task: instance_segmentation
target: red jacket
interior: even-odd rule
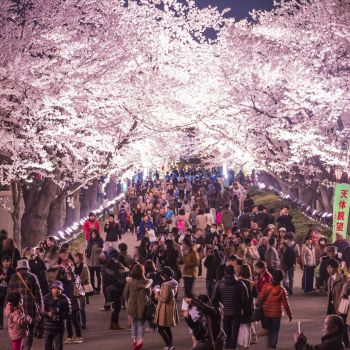
[[[290,319],[292,317],[292,313],[289,304],[286,290],[280,285],[274,285],[271,283],[267,283],[269,284],[265,284],[262,290],[259,295],[259,299],[263,305],[263,313],[264,317],[269,317],[274,318],[282,316],[282,307],[284,308]]]
[[[265,284],[273,282],[272,281],[272,277],[270,273],[266,270],[263,274],[259,276],[258,280],[256,282],[256,287],[259,294],[262,290]]]
[[[98,219],[91,222],[90,220],[86,220],[84,223],[82,228],[85,235],[86,240],[88,241],[90,237],[90,233],[92,229],[96,229],[99,233],[100,231],[100,227]]]

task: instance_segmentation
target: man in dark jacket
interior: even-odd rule
[[[237,341],[242,315],[247,303],[249,302],[247,291],[243,284],[237,280],[233,266],[226,266],[224,278],[218,282],[214,290],[212,300],[213,304],[216,305],[219,303],[223,304],[224,308],[224,330],[226,334],[226,349],[235,349],[237,345]]]
[[[108,248],[111,248],[115,250],[118,250],[118,238],[121,239],[121,231],[118,223],[116,223],[114,218],[115,218],[113,213],[109,214],[108,222],[106,223],[104,228],[104,232],[106,232],[106,236],[105,245],[104,249],[108,251]]]
[[[217,279],[219,269],[225,261],[225,259],[223,255],[218,249],[216,246],[214,248],[212,245],[208,245],[207,248],[207,257],[205,258],[204,265],[207,270],[206,279],[206,286],[207,294],[211,299],[213,292]]]
[[[307,344],[307,339],[303,333],[296,335],[296,339],[295,348],[297,350],[344,350],[345,346],[342,340],[343,338],[343,334],[346,330],[343,321],[341,317],[336,315],[330,315],[325,318],[322,329],[323,336],[321,340],[321,344],[315,345],[311,345]]]
[[[286,229],[286,232],[291,232],[295,233],[295,227],[292,221],[293,217],[289,214],[289,207],[284,207],[281,214],[277,219],[278,228],[279,230],[282,226],[283,227]]]
[[[240,215],[238,221],[239,226],[241,229],[248,228],[246,229],[251,229],[251,221],[250,212],[249,208],[244,208],[243,212],[244,213]]]
[[[70,317],[71,313],[71,304],[69,299],[63,292],[63,286],[62,282],[58,281],[54,281],[51,286],[50,293],[44,297],[44,318],[43,323],[45,342],[45,350],[63,350],[63,339],[65,326],[64,321]]]
[[[34,320],[38,320],[39,314],[43,308],[43,302],[42,295],[39,283],[37,277],[33,274],[29,272],[29,265],[28,260],[22,259],[17,261],[16,273],[12,275],[9,282],[7,291],[7,295],[12,292],[17,292],[21,294],[23,302],[23,308],[25,314],[30,316]],[[25,340],[24,346],[24,350],[31,350],[33,342],[34,330],[34,323],[29,324],[29,331],[28,335]]]

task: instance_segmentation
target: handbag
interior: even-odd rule
[[[16,274],[19,278],[21,282],[25,288],[29,293],[33,301],[35,309],[35,316],[34,321],[35,323],[39,323],[40,322],[42,318],[41,313],[41,307],[37,302],[35,297],[32,292],[29,288],[27,284],[19,272],[16,273]]]
[[[82,285],[82,287],[85,293],[85,296],[91,296],[95,294],[95,292],[90,282],[88,284]]]
[[[339,305],[338,310],[339,314],[343,315],[347,315],[348,314],[349,306],[349,299],[347,298],[342,298]]]

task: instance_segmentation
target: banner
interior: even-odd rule
[[[347,238],[347,230],[349,214],[350,202],[350,184],[336,184],[335,189],[333,203],[333,241],[334,243],[336,233],[340,233],[343,234],[344,238]]]

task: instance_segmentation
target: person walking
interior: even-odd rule
[[[3,313],[5,305],[7,290],[8,285],[11,277],[15,272],[15,270],[11,265],[11,258],[8,256],[4,256],[1,258],[0,275],[0,329],[3,329],[3,320],[4,316]]]
[[[104,245],[104,250],[108,252],[110,248],[111,249],[116,250],[118,249],[118,239],[121,239],[121,231],[118,223],[116,223],[114,217],[115,219],[114,214],[110,213],[108,217],[108,221],[106,223],[104,229],[105,234],[106,232],[106,237]]]
[[[32,322],[32,318],[28,315],[25,314],[22,305],[22,299],[20,293],[16,292],[12,292],[8,294],[7,300],[7,304],[5,310],[5,315],[8,319],[8,330],[9,336],[12,342],[12,350],[23,350],[23,342],[24,338],[28,335],[28,327]]]
[[[284,287],[280,286],[283,280],[283,274],[281,270],[274,270],[272,276],[273,278],[272,283],[265,284],[262,290],[259,295],[259,299],[262,305],[264,319],[269,331],[268,338],[268,346],[271,348],[276,348],[278,340],[278,336],[280,328],[282,313],[282,305],[289,318],[291,322],[293,318],[291,309],[288,301],[287,292]]]
[[[280,267],[280,260],[276,247],[276,240],[273,236],[269,240],[269,245],[265,253],[265,260],[268,271],[271,273]]]
[[[90,212],[88,216],[88,220],[85,221],[82,228],[86,241],[88,242],[90,238],[91,232],[94,229],[98,231],[96,232],[100,232],[100,227],[99,222],[96,218],[96,217],[95,213],[91,212]]]
[[[297,259],[300,255],[300,249],[298,244],[294,240],[294,234],[291,232],[287,232],[285,236],[285,242],[282,244],[280,252],[281,256],[281,268],[284,273],[284,285],[290,295],[293,295],[294,275],[295,268]]]
[[[221,213],[221,216],[220,223],[223,227],[226,234],[232,229],[233,223],[233,222],[235,218],[233,211],[229,209],[229,204],[225,204],[224,208]]]
[[[176,326],[179,322],[176,298],[178,283],[174,278],[173,280],[174,273],[171,268],[166,266],[161,271],[160,275],[163,281],[160,291],[155,291],[155,297],[158,302],[155,315],[154,324],[158,326],[158,331],[163,339],[166,346],[164,349],[167,350],[174,350],[176,346],[173,346],[173,336],[170,328]]]
[[[315,249],[312,243],[312,237],[308,235],[305,240],[305,242],[301,250],[301,261],[303,272],[302,283],[302,287],[305,293],[313,291],[314,273],[315,268],[316,264]]]
[[[63,341],[65,325],[64,322],[70,317],[71,313],[71,305],[70,300],[63,292],[64,287],[61,281],[55,281],[51,284],[50,291],[44,298],[44,318],[43,323],[45,343],[45,350],[63,350]]]
[[[243,310],[247,308],[249,303],[248,293],[245,286],[236,278],[233,266],[226,266],[224,276],[224,278],[218,282],[214,290],[212,300],[213,305],[218,305],[220,302],[224,307],[224,314],[223,323],[226,336],[226,349],[235,349],[236,347]]]
[[[24,313],[32,318],[33,322],[28,325],[28,334],[24,341],[24,350],[31,350],[32,348],[34,333],[35,321],[39,320],[41,316],[40,316],[43,309],[43,299],[39,283],[37,277],[33,274],[29,272],[29,262],[25,259],[20,259],[17,263],[16,273],[11,276],[8,286],[7,295],[13,292],[18,292],[22,296]]]
[[[132,319],[132,325],[131,330],[134,348],[135,350],[139,350],[143,348],[144,333],[145,313],[146,306],[147,300],[150,294],[150,287],[152,286],[153,280],[145,278],[144,270],[144,266],[140,264],[136,264],[133,269],[131,273],[131,277],[127,281],[123,294],[126,302],[126,309],[127,313]]]
[[[91,236],[88,242],[87,247],[85,251],[85,255],[87,259],[87,265],[89,269],[90,274],[91,284],[96,294],[99,294],[101,290],[101,261],[100,256],[102,252],[104,243],[102,238],[101,238],[99,233],[95,228],[91,232]],[[95,282],[95,274],[97,281],[97,288]]]
[[[193,248],[192,244],[189,239],[185,238],[182,245],[183,258],[183,262],[182,275],[184,282],[185,296],[190,298],[192,295],[192,291],[195,280],[198,276],[198,272],[199,260],[198,254]]]

